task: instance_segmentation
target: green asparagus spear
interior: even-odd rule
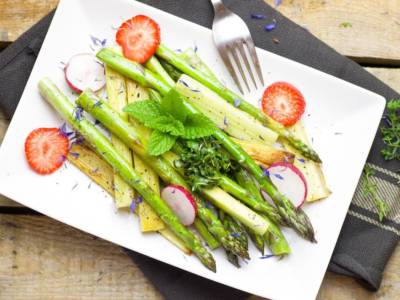
[[[178,55],[183,58],[189,65],[201,72],[206,76],[215,81],[219,81],[218,79],[211,70],[202,60],[198,55],[193,49],[194,48],[188,48],[182,53]]]
[[[164,60],[163,59],[159,59],[160,63],[165,70],[169,75],[175,82],[179,79],[182,74],[182,73],[173,66]]]
[[[213,250],[219,247],[221,245],[220,244],[212,235],[208,230],[205,224],[198,218],[196,218],[193,225],[199,233],[210,248],[211,249]]]
[[[184,241],[187,247],[191,249],[206,267],[215,272],[216,268],[215,261],[212,255],[203,247],[199,238],[195,235],[183,225],[164,201],[157,195],[150,188],[140,177],[131,166],[113,147],[107,138],[92,124],[79,113],[79,108],[73,106],[66,96],[52,83],[50,79],[46,78],[39,81],[39,90],[42,97],[58,111],[60,115],[68,121],[75,130],[79,131],[82,135],[101,156],[104,160],[108,162],[131,187],[138,191],[149,204],[176,235]]]
[[[231,232],[231,235],[237,238],[247,250],[248,248],[248,240],[246,231],[242,225],[237,222],[229,215],[225,214],[225,220],[227,220],[229,228]]]
[[[159,75],[162,80],[164,80],[165,83],[169,85],[174,85],[175,83],[175,81],[171,78],[155,56],[153,56],[146,62],[145,66],[154,73]]]
[[[219,95],[228,102],[256,118],[266,126],[275,131],[283,138],[287,140],[291,145],[299,151],[306,157],[317,162],[321,162],[321,161],[317,153],[307,145],[300,140],[296,139],[291,132],[282,125],[263,113],[262,111],[246,101],[239,95],[230,90],[221,83],[212,79],[213,78],[207,76],[201,71],[195,68],[193,68],[181,57],[169,49],[164,45],[160,45],[156,52],[157,56],[163,59],[176,68],[195,79]]]
[[[272,198],[277,208],[279,213],[287,224],[294,229],[303,237],[311,241],[315,241],[313,228],[307,216],[302,209],[296,209],[291,201],[280,193],[276,188],[271,181],[254,161],[239,145],[234,142],[221,130],[216,130],[213,136],[217,139],[232,156],[236,160],[245,168],[249,170],[259,183],[261,188]],[[123,57],[109,49],[105,48],[97,52],[97,57],[112,68],[134,80],[156,89],[162,94],[166,94],[170,89],[158,75],[154,74],[150,71],[146,70],[140,65]],[[185,101],[184,104],[188,110],[198,114],[197,109],[192,105]]]
[[[242,267],[240,265],[238,256],[233,253],[232,251],[226,250],[225,251],[228,261],[236,267],[238,268]],[[224,213],[221,209],[218,213],[219,215],[219,217],[225,228],[229,231],[230,231],[229,222]]]
[[[264,251],[265,245],[264,241],[263,236],[256,234],[248,228],[246,227],[247,234],[248,234],[253,243],[256,247],[261,253],[263,255],[264,255]]]
[[[219,182],[219,186],[226,191],[253,209],[263,214],[269,218],[273,222],[277,224],[282,224],[283,222],[281,217],[274,207],[269,204],[264,200],[259,201],[243,183],[238,180],[238,184],[227,176],[220,176]]]
[[[147,164],[153,168],[165,183],[176,184],[184,187],[189,190],[190,189],[185,181],[178,172],[174,169],[173,165],[169,164],[164,158],[148,155],[144,147],[147,143],[146,137],[140,135],[133,125],[121,119],[119,115],[105,102],[99,98],[91,91],[86,91],[78,97],[77,102],[80,106],[103,124],[107,128],[124,142]],[[230,249],[234,252],[244,257],[248,256],[247,251],[241,248],[227,232],[217,217],[213,215],[211,211],[205,207],[201,199],[196,198],[196,202],[198,210],[198,216],[208,227],[209,231],[218,239],[225,248]]]

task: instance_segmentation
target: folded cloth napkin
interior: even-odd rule
[[[372,179],[377,186],[378,196],[386,201],[390,210],[383,222],[379,222],[372,200],[362,194],[361,182],[355,194],[341,232],[329,266],[329,270],[356,278],[365,286],[371,290],[377,290],[380,285],[384,268],[398,242],[400,234],[400,189],[399,184],[400,176],[397,172],[400,168],[400,163],[396,161],[387,162],[383,160],[380,151],[383,146],[381,134],[378,132],[368,158],[368,165],[376,171]],[[261,0],[224,0],[225,4],[244,19],[248,25],[257,46],[320,70],[348,81],[382,95],[387,99],[400,98],[400,95],[351,60],[342,56],[301,27],[292,22]],[[10,119],[19,100],[52,17],[52,13],[43,19],[0,54],[0,106]],[[216,283],[159,262],[134,252],[126,250],[139,267],[167,299],[245,299],[248,294]],[[208,1],[193,1],[181,0],[143,0],[143,2],[207,27],[211,27],[213,14],[212,8]],[[270,23],[276,19],[276,28],[268,33],[263,28],[263,22]],[[252,13],[264,15],[266,17],[264,21],[250,19]]]

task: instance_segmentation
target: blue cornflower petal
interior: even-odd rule
[[[277,24],[276,20],[274,19],[272,23],[269,24],[264,26],[265,30],[267,31],[271,31],[275,29],[276,28],[276,24]]]

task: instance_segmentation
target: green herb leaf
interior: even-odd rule
[[[143,101],[139,101],[132,103],[129,104],[124,107],[123,111],[130,115],[132,117],[136,119],[140,122],[145,124],[147,127],[146,122],[152,121],[152,120],[165,115],[160,106],[158,103],[150,100],[145,100]]]
[[[170,114],[175,118],[180,121],[184,123],[188,114],[189,114],[188,110],[184,106],[182,97],[175,89],[171,89],[162,99],[161,104],[162,109],[166,112]]]
[[[339,27],[344,28],[351,28],[352,26],[353,25],[349,22],[344,22],[340,24]]]
[[[160,104],[154,101],[148,100],[140,101],[129,104],[124,108],[124,112],[128,113],[129,115],[145,125],[147,127],[158,130],[165,133],[169,133],[176,136],[181,136],[184,132],[184,128],[182,122],[181,122],[168,113],[164,111]]]
[[[186,139],[194,139],[209,136],[213,134],[215,132],[216,128],[214,124],[206,117],[200,114],[190,114],[189,116],[188,114],[186,121],[184,125],[184,134],[181,136]]]
[[[148,148],[148,152],[150,155],[157,156],[162,154],[168,151],[172,148],[176,141],[177,137],[171,135],[157,130],[155,130],[151,133]]]
[[[146,126],[156,130],[176,136],[181,136],[185,133],[183,124],[179,121],[170,116],[166,115],[155,119],[150,122],[147,122],[148,125],[145,124]]]
[[[383,142],[385,143],[385,147],[381,151],[382,154],[385,160],[391,160],[393,159],[400,160],[400,99],[396,100],[390,100],[387,104],[387,114],[383,117],[386,124],[386,126],[380,127],[383,138]]]
[[[370,167],[369,165],[365,165],[363,172],[363,179],[361,188],[362,190],[362,195],[365,197],[370,197],[374,203],[377,211],[380,222],[382,222],[383,218],[388,214],[389,208],[388,204],[382,199],[378,197],[378,193],[377,186],[374,182],[371,181],[371,176],[375,175],[375,170]]]
[[[180,158],[177,164],[183,168],[185,177],[190,184],[193,191],[198,191],[204,188],[211,188],[217,185],[221,174],[227,175],[234,171],[236,166],[232,162],[229,155],[222,147],[219,142],[212,137],[208,137],[195,140],[190,140],[182,141],[177,145],[181,147]]]

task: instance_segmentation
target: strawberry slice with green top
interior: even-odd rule
[[[139,63],[145,63],[155,52],[160,43],[160,29],[158,24],[152,19],[143,15],[138,15],[124,22],[119,28],[116,35],[116,42],[121,46],[125,57]]]
[[[69,141],[67,137],[60,132],[60,129],[56,128],[37,128],[29,134],[25,142],[25,153],[27,161],[31,168],[36,172],[43,175],[49,174],[54,172],[61,167],[68,153]]]
[[[290,126],[295,124],[301,117],[305,110],[305,101],[303,96],[299,90],[294,86],[289,83],[285,82],[275,82],[266,88],[263,95],[262,100],[262,108],[264,113],[268,115],[278,122],[286,126]]]

